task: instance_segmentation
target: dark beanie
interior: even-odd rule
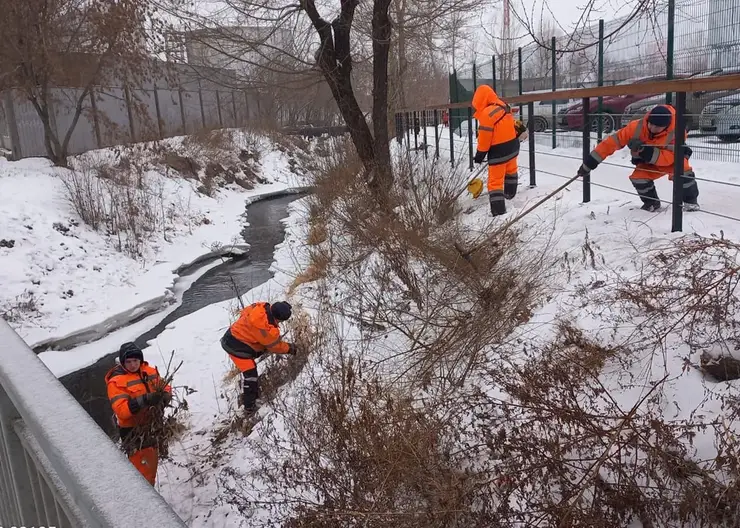
[[[672,114],[670,110],[666,105],[660,105],[653,108],[650,112],[648,118],[648,123],[658,127],[664,128],[669,126],[672,120]]]
[[[272,303],[271,308],[271,312],[274,318],[279,321],[286,321],[291,317],[292,313],[292,308],[290,304],[283,301]]]
[[[129,342],[122,344],[119,350],[119,360],[122,365],[124,364],[125,360],[130,358],[137,359],[143,361],[143,352],[137,345],[132,342]]]

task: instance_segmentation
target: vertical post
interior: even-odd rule
[[[494,53],[492,56],[492,87],[495,92],[497,87],[496,78],[496,58]]]
[[[409,112],[405,112],[405,113],[406,137],[407,141],[406,142],[406,149],[410,151],[410,132],[411,128],[410,119],[409,115],[410,116]]]
[[[476,64],[474,61],[472,67],[473,90],[474,94],[477,87],[477,77]],[[475,125],[476,135],[478,131],[478,123],[476,119]]]
[[[204,107],[203,101],[202,88],[199,80],[199,86],[198,91],[202,123],[202,128],[205,129],[206,127],[206,123]]]
[[[433,117],[435,133],[435,159],[439,159],[439,122],[438,111],[436,108],[434,111],[434,117]]]
[[[216,95],[216,100],[218,112],[219,125],[220,129],[224,127],[223,122],[222,111],[221,106],[220,93],[218,89],[215,91]]]
[[[598,57],[598,86],[602,88],[604,80],[603,62],[604,56],[604,19],[599,19],[599,34]],[[598,96],[598,112],[599,116],[598,125],[598,141],[601,141],[603,137],[603,96]]]
[[[397,143],[400,145],[402,144],[403,131],[402,116],[398,111],[395,115],[395,135]]]
[[[231,92],[232,98],[232,107],[233,111],[234,127],[239,127],[239,123],[237,111],[236,100],[235,92],[233,91]]]
[[[428,145],[427,147],[428,140],[427,142],[427,110],[423,110],[422,113],[423,117],[422,121],[423,129],[423,136],[424,156],[426,159],[428,155],[427,152]]]
[[[412,123],[414,130],[414,150],[418,150],[418,120],[417,113],[415,110],[412,115],[413,123]]]
[[[685,147],[686,117],[685,119],[686,101],[686,92],[678,92],[676,95],[676,121],[675,134],[674,157],[673,197],[672,214],[672,232],[682,231],[683,186],[685,181],[684,173],[683,171],[685,159],[684,155]]]
[[[674,48],[675,32],[674,28],[675,22],[675,0],[669,0],[668,5],[668,18],[667,39],[666,78],[669,80],[673,79],[674,71]],[[666,92],[666,104],[672,104],[672,92]]]
[[[556,51],[557,38],[553,36],[551,40],[551,65],[552,79],[551,84],[553,93],[557,90],[557,74]],[[553,149],[557,148],[557,138],[556,134],[557,128],[557,105],[556,100],[553,100],[551,109],[552,111],[552,147]]]
[[[15,111],[13,94],[13,90],[8,90],[5,94],[5,99],[6,115],[8,123],[8,131],[10,136],[12,155],[13,159],[16,160],[22,159],[22,151]]]
[[[522,55],[522,49],[520,46],[518,49],[518,89],[519,95],[523,95],[523,88]],[[521,118],[523,119],[523,106],[521,103],[519,106],[519,113]],[[528,120],[531,120],[532,116],[528,116]]]
[[[472,118],[472,111],[469,105],[467,109],[468,133],[469,161],[469,168],[471,172],[474,167],[473,141]]]
[[[450,153],[450,161],[452,166],[454,167],[455,159],[455,152],[453,132],[452,123],[452,108],[448,108],[448,125],[449,123],[448,129],[449,133]]]
[[[535,121],[531,117],[528,121],[529,139],[529,162],[530,184],[531,188],[536,186],[535,143],[535,131],[534,127]],[[534,102],[528,102],[528,116],[534,116]]]
[[[457,123],[458,126],[461,126],[462,119],[459,110],[455,111],[456,117],[453,121],[453,111],[454,110],[450,109],[448,122],[449,120],[450,136],[452,137],[454,130],[453,123]],[[455,69],[453,70],[452,78],[453,82],[452,86],[454,91],[454,97],[451,93],[451,103],[455,103],[459,102],[459,96],[457,87],[458,85],[458,80],[457,73]]]
[[[155,82],[153,91],[155,103],[155,107],[159,136],[160,140],[164,138],[163,123],[161,112],[157,86]]]
[[[245,122],[244,120],[245,127],[249,122],[250,117],[249,104],[248,95],[246,90],[244,91],[245,107]]]
[[[89,94],[91,106],[93,117],[93,125],[96,138],[97,148],[103,148],[100,128],[98,115],[98,111],[95,97],[94,88],[91,87]]]
[[[590,153],[590,127],[588,126],[589,114],[589,98],[583,98],[582,102],[583,132],[582,140],[583,144],[582,150],[583,156],[583,161],[585,162]],[[583,175],[583,202],[586,203],[590,201],[590,175]]]
[[[7,523],[32,524],[39,516],[37,512],[33,497],[31,480],[25,460],[25,451],[19,438],[11,425],[15,420],[20,419],[20,415],[4,389],[0,386],[0,435],[3,441],[9,467],[9,475],[12,481],[12,488],[6,491],[14,502],[11,506],[15,509],[18,516],[14,519],[4,519]]]
[[[182,134],[185,135],[187,134],[187,128],[186,117],[183,100],[183,93],[182,88],[178,88],[178,96],[179,100],[180,110],[182,125]]]
[[[125,100],[127,108],[127,112],[129,121],[130,135],[130,140],[132,143],[136,141],[135,129],[132,110],[131,98],[129,89],[128,85],[124,85],[124,92]]]

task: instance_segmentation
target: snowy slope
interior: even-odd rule
[[[199,181],[151,171],[146,176],[160,189],[173,220],[165,238],[162,233],[151,233],[141,258],[134,260],[115,249],[115,237],[108,237],[84,224],[65,197],[63,178],[70,172],[53,167],[45,160],[34,158],[11,163],[0,157],[0,239],[15,242],[12,248],[0,247],[0,311],[6,314],[15,329],[31,347],[87,330],[87,339],[93,339],[129,320],[160,309],[175,300],[172,288],[178,277],[176,270],[210,253],[215,245],[229,246],[238,243],[246,199],[302,185],[300,178],[289,170],[288,157],[264,138],[260,143],[259,175],[267,182],[248,191],[234,184],[216,190],[212,197],[197,192]],[[113,153],[108,149],[87,154],[75,161],[114,158]],[[182,142],[182,138],[174,138],[169,143]]]
[[[581,286],[636,275],[651,257],[649,250],[662,247],[684,235],[671,232],[670,210],[652,214],[638,210],[640,203],[632,191],[627,169],[603,164],[593,175],[592,201],[582,204],[582,188],[578,182],[520,222],[525,235],[551,245],[551,254],[569,261],[549,286],[548,299],[542,302],[527,323],[516,329],[516,336],[526,343],[546,342],[553,334],[553,322],[562,318],[575,322],[590,335],[618,341],[622,336],[613,332],[612,316],[607,309],[593,311],[583,300]],[[145,353],[148,359],[161,367],[172,350],[183,364],[175,383],[198,391],[186,396],[190,414],[185,432],[172,453],[173,461],[161,466],[158,486],[163,495],[190,526],[250,526],[269,518],[266,510],[240,511],[224,502],[224,484],[250,471],[259,473],[260,462],[257,453],[272,448],[261,439],[266,427],[280,429],[280,422],[262,421],[246,439],[233,432],[215,459],[211,444],[214,432],[233,415],[238,389],[235,380],[223,381],[231,366],[218,341],[229,322],[235,302],[210,306],[184,318],[162,333]],[[602,375],[604,385],[618,394],[617,403],[626,410],[645,396],[651,380],[660,373],[670,378],[664,389],[665,412],[676,421],[697,412],[710,421],[721,414],[717,402],[705,402],[704,394],[725,389],[705,381],[696,369],[685,369],[684,358],[693,354],[682,342],[673,342],[665,356],[640,358],[628,372],[609,364]],[[276,251],[275,278],[245,295],[245,302],[284,299],[292,281],[306,266],[308,259],[305,245],[307,213],[301,203],[293,203],[287,225],[286,242]],[[740,240],[740,223],[705,211],[731,216],[740,194],[735,187],[700,181],[700,203],[704,211],[685,215],[683,232],[711,236],[723,232],[726,238]],[[527,188],[528,172],[520,168],[519,194],[507,204],[510,213],[501,220],[511,218],[563,183],[578,169],[579,150],[561,149],[537,154],[537,187]],[[490,215],[485,195],[476,201],[466,194],[459,198],[464,210],[463,221],[471,230],[477,230]],[[737,183],[740,177],[735,165],[696,161],[694,167],[699,178]],[[700,435],[689,453],[698,460],[713,458],[715,451],[709,434]],[[297,288],[288,299],[311,312],[315,290],[310,283]],[[257,477],[247,482],[252,490],[247,500],[267,500]],[[666,177],[657,183],[659,195],[667,201],[672,193]],[[620,391],[620,382],[626,376],[635,375],[630,389]],[[346,335],[356,335],[357,326],[345,319]],[[292,387],[281,389],[289,400],[299,397]],[[520,166],[527,166],[528,156],[525,148],[520,156]],[[320,369],[318,365],[310,363],[301,376]],[[623,153],[612,158],[615,163],[625,163]],[[270,407],[262,408],[263,416],[271,416]],[[519,350],[514,347],[511,351],[513,362]],[[448,139],[443,135],[441,145],[448,145]],[[595,253],[592,261],[586,247]],[[290,496],[293,490],[284,490],[284,496]],[[537,237],[544,232],[552,236]],[[388,342],[394,342],[390,332]]]

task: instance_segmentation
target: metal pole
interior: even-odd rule
[[[495,92],[497,87],[496,78],[496,59],[495,55],[496,54],[492,55],[492,87]]]
[[[412,117],[413,121],[414,135],[414,151],[418,150],[418,120],[417,113],[418,112],[414,111]]]
[[[603,79],[604,73],[603,69],[604,47],[604,23],[603,19],[599,19],[599,34],[598,57],[598,86],[603,87]],[[599,116],[598,135],[598,141],[601,141],[603,136],[603,96],[598,96],[598,112]]]
[[[435,159],[439,159],[439,131],[438,133],[439,125],[438,111],[436,108],[434,111],[434,116],[435,142]]]
[[[520,46],[518,49],[518,87],[519,95],[523,95],[523,88],[522,65],[522,49]],[[523,105],[520,103],[519,108],[520,117],[522,117],[523,109]],[[529,116],[530,120],[532,116]]]
[[[672,224],[672,232],[682,231],[682,216],[683,194],[683,187],[685,179],[683,170],[685,157],[684,152],[686,125],[685,113],[686,103],[686,92],[677,92],[676,111],[675,141],[674,150],[674,166],[673,189]]]
[[[477,79],[476,64],[477,63],[473,62],[472,68],[472,74],[474,93],[477,88]],[[475,125],[476,135],[478,131],[478,123],[476,119]]]
[[[159,135],[159,139],[164,139],[164,130],[162,117],[161,112],[157,86],[155,82],[153,92],[154,97],[157,120],[158,131]]]
[[[669,0],[668,5],[668,17],[667,40],[667,49],[666,78],[669,80],[673,79],[674,69],[674,47],[675,33],[674,29],[675,19],[675,0]],[[666,104],[672,104],[672,92],[666,92]]]
[[[469,157],[469,168],[471,172],[474,167],[473,141],[472,118],[472,111],[469,106],[467,110],[468,130],[468,135]]]
[[[450,161],[452,166],[454,167],[455,159],[454,161],[455,156],[454,139],[453,135],[452,116],[452,109],[448,107],[448,129],[450,148]]]
[[[535,138],[534,119],[530,118],[528,122],[529,136],[529,163],[530,183],[530,187],[535,187],[536,185],[535,151]],[[528,116],[534,116],[534,102],[528,102]]]
[[[427,110],[423,110],[422,113],[423,119],[422,117],[423,133],[424,158],[427,158]]]
[[[556,37],[553,36],[551,40],[551,58],[552,90],[554,93],[557,89],[557,74],[556,51]],[[557,108],[556,101],[552,100],[552,147],[553,149],[557,148],[557,138],[556,134],[557,128]]]
[[[407,140],[406,145],[406,149],[410,151],[410,131],[411,127],[410,120],[410,116],[409,112],[405,113],[406,134]]]
[[[583,108],[582,112],[583,116],[583,134],[582,138],[583,146],[583,161],[585,162],[590,153],[590,127],[588,126],[589,116],[589,98],[583,98],[582,102]],[[583,175],[583,202],[586,203],[590,201],[590,175]]]

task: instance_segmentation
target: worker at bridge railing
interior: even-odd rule
[[[141,474],[154,486],[156,480],[159,452],[157,445],[159,440],[151,425],[154,419],[153,410],[161,404],[167,405],[171,399],[171,388],[160,376],[157,368],[149,365],[143,358],[143,351],[133,343],[124,343],[119,349],[119,363],[108,372],[105,377],[109,399],[118,424],[122,445],[129,459]]]
[[[624,127],[610,135],[597,145],[584,162],[578,172],[582,176],[588,174],[610,155],[626,146],[630,148],[633,164],[637,166],[629,178],[643,203],[641,209],[651,212],[660,210],[660,201],[653,181],[667,174],[673,181],[676,115],[674,107],[667,105],[659,105],[652,109],[644,118],[632,121]],[[684,211],[695,211],[699,209],[697,201],[699,192],[694,173],[688,161],[691,155],[691,148],[685,147],[683,195]]]

